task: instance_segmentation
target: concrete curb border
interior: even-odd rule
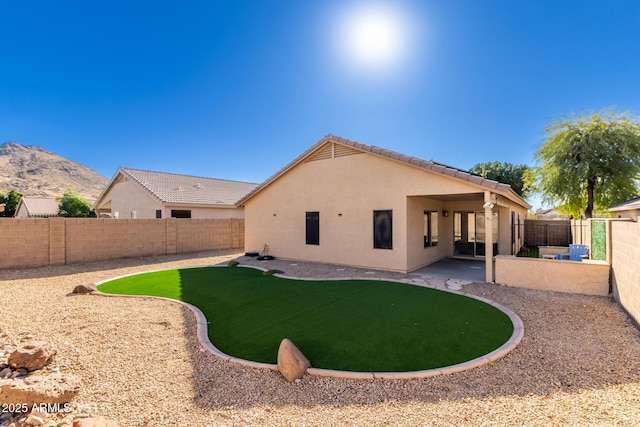
[[[440,290],[444,292],[448,292],[475,299],[493,306],[507,315],[513,324],[514,330],[509,340],[495,350],[483,356],[458,364],[445,367],[425,370],[404,372],[365,372],[343,371],[309,367],[306,373],[311,375],[351,379],[406,379],[427,378],[461,372],[493,362],[503,357],[518,346],[524,335],[524,326],[522,320],[510,309],[500,304],[485,298],[464,292],[449,290]],[[197,337],[204,350],[217,357],[226,361],[253,368],[278,371],[277,365],[252,361],[230,356],[216,348],[210,341],[208,335],[208,322],[201,310],[195,306],[185,302],[163,297],[135,295],[105,294],[98,291],[90,294],[98,296],[120,298],[153,298],[165,300],[181,304],[189,308],[196,317],[197,331]],[[275,274],[275,277],[294,280],[322,281],[343,280],[376,280],[400,283],[417,286],[409,281],[381,278],[301,278]],[[110,278],[96,283],[96,287],[107,282],[126,277],[153,272],[170,270],[174,269],[161,269]],[[238,265],[237,267],[258,269],[264,272],[270,270],[254,266]],[[215,267],[227,267],[223,265],[216,265]],[[185,268],[200,268],[206,266]]]

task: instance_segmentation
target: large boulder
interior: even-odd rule
[[[8,404],[27,404],[30,408],[35,404],[46,404],[67,403],[79,393],[81,385],[81,380],[76,376],[59,372],[56,372],[50,375],[32,375],[24,377],[10,379],[0,380],[0,402]]]
[[[40,369],[52,362],[53,358],[58,351],[45,341],[36,341],[30,343],[24,344],[18,347],[8,358],[8,364],[11,368],[16,369],[22,368],[31,371]]]
[[[287,381],[292,382],[297,379],[302,378],[306,371],[311,365],[308,359],[303,354],[290,340],[285,338],[281,343],[278,351],[277,362],[278,369],[283,376]]]

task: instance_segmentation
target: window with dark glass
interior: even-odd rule
[[[379,249],[392,249],[392,210],[377,210],[373,212],[373,226],[374,248]]]
[[[171,217],[176,218],[191,218],[191,210],[171,210]]]
[[[319,212],[306,212],[306,244],[311,245],[319,245]]]
[[[162,218],[162,210],[156,210],[156,218],[158,219]]]
[[[432,247],[438,245],[438,213],[435,211],[424,211],[423,231],[424,239],[424,247]]]

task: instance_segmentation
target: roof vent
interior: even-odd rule
[[[184,191],[183,187],[179,185],[178,186],[174,188],[174,190],[179,191]]]
[[[198,189],[202,189],[205,187],[200,183],[199,182],[195,184],[194,187],[194,188]]]

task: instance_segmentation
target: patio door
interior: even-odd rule
[[[486,252],[486,232],[484,212],[480,211],[469,211],[467,212],[454,212],[454,255],[462,256],[484,257]],[[494,211],[492,221],[493,251],[494,255],[498,254],[498,243],[499,217],[497,212]]]

